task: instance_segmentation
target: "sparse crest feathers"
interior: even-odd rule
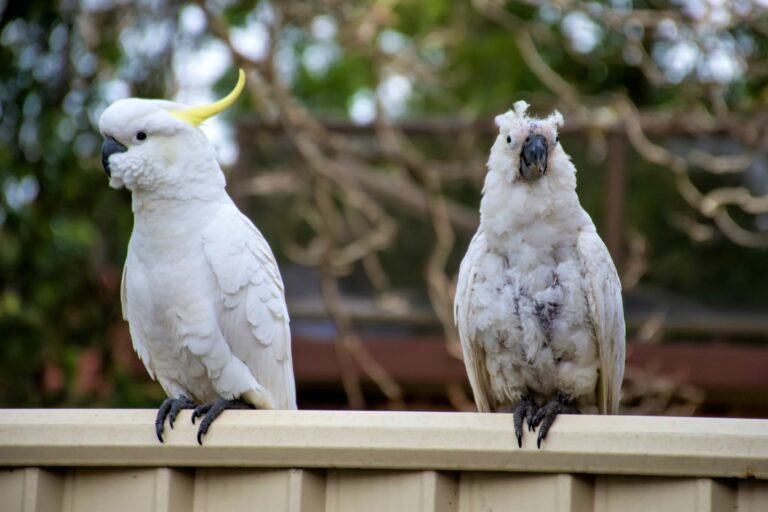
[[[527,114],[529,104],[523,100],[515,102],[512,109],[503,114],[495,116],[495,124],[500,128],[510,128],[515,125],[532,120]],[[543,122],[552,124],[555,129],[563,126],[564,122],[562,114],[555,109]]]

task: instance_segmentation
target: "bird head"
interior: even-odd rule
[[[165,189],[171,190],[186,182],[205,183],[224,181],[216,160],[213,146],[199,128],[205,120],[221,112],[233,103],[244,89],[245,73],[240,69],[237,85],[225,98],[209,105],[190,107],[170,101],[134,98],[119,100],[108,107],[99,118],[99,129],[104,138],[101,154],[102,165],[110,180],[110,186],[117,188],[124,186],[133,191],[142,190],[159,191]]]
[[[500,161],[495,167],[506,167],[512,179],[521,180],[530,183],[535,182],[547,174],[552,154],[559,145],[558,128],[563,125],[563,117],[557,110],[545,119],[534,119],[527,116],[528,104],[524,101],[519,101],[514,104],[513,109],[503,114],[496,116],[495,121],[499,129],[499,134],[492,150],[491,159]]]

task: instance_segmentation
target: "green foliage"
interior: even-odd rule
[[[173,92],[172,64],[175,47],[188,43],[179,33],[179,1],[135,2],[87,12],[76,2],[26,1],[0,2],[0,348],[0,406],[103,405],[154,405],[163,392],[149,380],[132,352],[119,304],[120,275],[132,221],[128,192],[109,189],[99,162],[100,137],[95,126],[99,111],[113,98],[109,88],[117,79],[134,96],[169,97]],[[391,15],[371,38],[389,29],[403,38],[409,50],[430,64],[428,79],[415,79],[406,117],[490,119],[520,97],[539,99],[533,110],[540,112],[559,102],[529,70],[509,30],[478,13],[469,2],[408,0],[395,3]],[[675,225],[675,219],[695,216],[676,190],[672,174],[633,157],[629,175],[626,223],[652,243],[646,282],[707,301],[740,304],[768,301],[768,291],[756,277],[764,274],[767,253],[739,247],[718,234],[706,242],[693,242]],[[639,106],[676,108],[702,104],[705,98],[683,85],[651,86],[637,67],[627,65],[621,55],[627,38],[610,31],[591,54],[576,54],[566,43],[560,25],[539,23],[540,56],[579,92],[600,97],[623,92]],[[337,53],[322,73],[308,68],[304,61],[307,49],[318,42],[309,26],[315,14],[298,4],[295,17],[278,37],[297,64],[290,85],[293,95],[319,117],[347,117],[351,98],[362,90],[375,91],[380,78],[370,48],[347,36],[327,42]],[[433,240],[426,226],[396,212],[398,239],[382,258],[396,286],[423,288],[423,269]],[[564,136],[563,143],[579,167],[579,192],[584,206],[601,224],[603,164],[592,159],[586,141]],[[264,201],[251,209],[270,240],[282,240],[289,207],[278,200]],[[764,103],[768,84],[762,77],[730,83],[725,98],[729,105],[751,108]],[[126,42],[125,32],[164,23],[172,35],[169,40],[150,40],[140,52]],[[244,27],[256,9],[267,9],[264,2],[227,2],[222,14],[230,25]],[[441,157],[454,149],[456,140],[416,141],[427,156]],[[479,190],[464,183],[447,187],[450,197],[476,207]],[[504,11],[520,20],[536,20],[539,14],[532,6],[511,1]],[[278,163],[286,151],[272,140],[263,140],[263,162]],[[766,55],[768,39],[743,27],[736,28],[753,39],[755,55]],[[372,1],[325,13],[330,15],[378,8]],[[468,240],[458,240],[448,271],[455,270]],[[216,84],[222,90],[230,88],[236,74],[233,65]],[[206,31],[191,44],[200,45],[214,37]],[[481,143],[483,152],[491,145],[490,138]],[[245,111],[247,102],[241,99],[238,107]]]
[[[50,2],[10,2],[0,22],[0,74],[3,78],[0,94],[2,117],[0,126],[0,184],[4,192],[0,207],[0,340],[0,406],[38,406],[113,403],[113,393],[124,403],[145,403],[145,392],[128,380],[110,382],[108,375],[128,371],[115,363],[111,335],[121,324],[118,286],[127,237],[131,227],[130,204],[128,194],[109,189],[98,158],[100,139],[89,117],[102,101],[95,86],[100,77],[77,70],[84,58],[95,58],[102,67],[122,58],[116,36],[97,45],[98,55],[85,50],[71,13],[52,11]],[[28,196],[19,203],[10,189],[17,189],[26,183]]]

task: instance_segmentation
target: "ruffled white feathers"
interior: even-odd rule
[[[605,413],[616,413],[624,367],[624,323],[619,279],[607,250],[597,234],[590,218],[580,205],[576,193],[576,170],[559,143],[557,130],[564,122],[558,111],[543,119],[528,117],[528,103],[519,100],[511,111],[496,117],[499,134],[491,150],[481,204],[481,224],[461,264],[454,311],[470,380],[478,407],[482,412],[512,407],[525,395],[535,396],[540,402],[551,400],[558,391],[567,394],[586,412],[596,408]],[[548,147],[548,168],[542,177],[534,181],[525,180],[520,174],[520,157],[522,145],[532,136],[542,136]]]

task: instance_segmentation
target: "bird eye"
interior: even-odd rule
[[[144,131],[140,131],[136,133],[135,138],[138,141],[143,141],[147,139],[147,135]]]
[[[556,146],[559,142],[559,136],[556,136]]]
[[[507,143],[511,143],[512,140],[510,135],[508,135],[506,139]]]

